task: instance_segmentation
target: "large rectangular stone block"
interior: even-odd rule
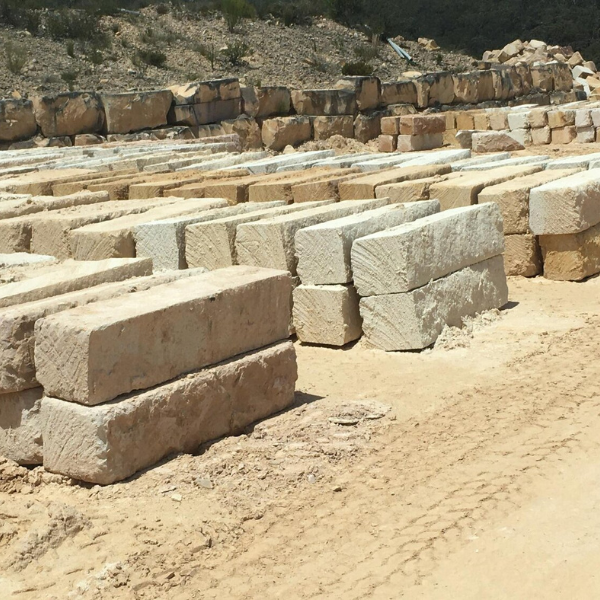
[[[39,300],[15,305],[0,312],[0,395],[20,391],[38,386],[34,362],[35,324],[39,319],[73,308],[144,290],[173,281],[197,275],[204,271],[202,268],[124,279],[128,273],[109,271],[106,284],[98,278],[91,287],[57,295]]]
[[[519,177],[494,185],[485,188],[478,195],[479,203],[494,202],[500,207],[503,219],[505,235],[524,234],[529,231],[529,198],[531,189],[552,181],[571,175],[577,171],[571,169],[565,170],[546,170],[523,177]]]
[[[31,100],[24,100],[8,99],[0,101],[0,141],[5,142],[12,142],[33,137],[37,130],[37,124],[34,116],[33,107]]]
[[[96,285],[110,281],[117,281],[152,273],[152,262],[148,259],[110,259],[104,261],[82,262],[69,261],[52,267],[43,274],[0,286],[0,308],[2,308],[46,298]]]
[[[96,204],[108,201],[108,194],[105,192],[96,192],[82,191],[70,195],[57,197],[49,196],[35,196],[21,199],[5,200],[0,203],[0,220],[24,216],[31,214],[90,204]]]
[[[171,106],[173,96],[170,90],[160,91],[108,94],[102,95],[101,98],[105,113],[105,129],[107,133],[126,133],[159,127],[167,124],[167,114]]]
[[[430,282],[424,286],[406,293],[398,293],[361,298],[360,310],[363,321],[363,330],[368,343],[377,348],[388,351],[417,350],[425,348],[434,343],[446,325],[460,327],[464,318],[488,310],[501,307],[508,302],[508,291],[502,256],[497,256],[452,273],[445,277]]]
[[[568,234],[581,232],[599,223],[600,219],[600,170],[596,169],[582,172],[547,183],[530,191],[530,212],[529,219],[531,231],[537,235]]]
[[[141,214],[126,216],[99,223],[90,224],[70,231],[69,236],[69,246],[72,257],[76,260],[97,260],[109,258],[119,258],[149,255],[136,252],[136,241],[134,237],[134,230],[146,223],[158,222],[192,214],[201,218],[205,213],[215,213],[211,210],[229,206],[225,199],[213,198],[181,200],[167,206],[156,207]],[[155,264],[154,268],[160,268],[160,264]],[[208,214],[207,219],[212,217]]]
[[[294,109],[298,115],[322,116],[353,115],[357,112],[357,103],[355,91],[344,90],[340,89],[333,89],[331,90],[293,90],[291,93],[291,98]]]
[[[425,115],[419,114],[417,115],[408,115],[399,117],[399,133],[403,135],[415,136],[418,135],[443,133],[446,128],[446,118],[443,114],[435,115]]]
[[[104,122],[104,112],[98,95],[93,92],[70,92],[49,96],[33,96],[33,107],[36,120],[44,136],[48,138],[58,136],[72,136],[77,134],[101,132]]]
[[[302,284],[294,289],[293,296],[293,321],[297,337],[301,342],[339,347],[343,346],[360,338],[362,334],[362,322],[359,309],[359,297],[353,285],[329,285],[323,286]]]
[[[298,263],[297,270],[303,284],[316,284],[321,285],[350,283],[353,277],[351,265],[351,248],[355,240],[373,233],[394,227],[439,212],[439,201],[429,201],[407,204],[395,204],[319,224],[299,230],[295,237],[295,246]]]
[[[291,190],[293,201],[295,203],[304,203],[331,199],[339,201],[339,184],[344,181],[354,178],[359,171],[355,168],[348,168],[344,170],[347,174],[340,173],[336,175],[292,185]]]
[[[213,270],[238,264],[238,260],[235,245],[237,227],[242,224],[309,209],[331,203],[332,201],[306,203],[302,205],[286,205],[218,219],[207,222],[188,225],[185,230],[185,259],[188,267],[203,267],[209,270]],[[261,207],[265,207],[269,204],[261,204]]]
[[[297,261],[294,240],[296,232],[305,227],[383,206],[389,203],[389,199],[374,199],[337,203],[333,205],[320,207],[255,222],[239,225],[237,229],[236,250],[240,264],[244,264],[276,268],[289,271],[292,275],[296,275]]]
[[[506,275],[513,276],[533,277],[542,273],[542,258],[539,244],[536,236],[528,234],[505,235],[505,249],[504,256]]]
[[[600,223],[584,231],[572,234],[560,235],[543,235],[539,237],[544,265],[544,278],[561,281],[580,281],[600,272]]]
[[[358,239],[353,244],[351,258],[355,284],[361,297],[405,292],[422,286],[432,280],[437,279],[468,266],[501,254],[504,250],[504,240],[500,210],[496,204],[491,203],[454,209],[433,215]]]
[[[249,424],[284,409],[293,402],[297,370],[295,351],[292,342],[283,342],[178,379],[156,388],[138,393],[110,403],[92,407],[80,405],[45,396],[42,402],[44,449],[44,465],[47,470],[96,484],[109,484],[126,478],[173,452],[193,452],[204,443],[222,436],[241,433]]]
[[[288,273],[244,266],[224,269],[156,287],[127,297],[121,297],[74,309],[42,319],[36,323],[35,365],[38,379],[48,395],[83,404],[94,405],[111,400],[122,394],[159,384],[185,373],[267,345],[289,337],[291,280]]]
[[[41,386],[21,392],[0,394],[0,455],[23,465],[38,465],[42,463],[43,454],[42,441],[42,431],[40,413],[43,390]]]

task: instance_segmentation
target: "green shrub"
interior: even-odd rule
[[[314,54],[311,58],[305,59],[305,62],[315,70],[321,73],[326,73],[330,70],[330,66],[326,59],[322,56]]]
[[[67,55],[71,57],[72,59],[75,55],[75,44],[73,40],[68,40],[66,43],[66,49]]]
[[[196,49],[200,55],[209,60],[211,66],[211,70],[214,71],[216,62],[218,58],[218,52],[214,44],[197,44]]]
[[[236,41],[227,46],[222,52],[228,62],[232,65],[237,65],[241,64],[243,59],[250,51],[250,47],[245,43],[241,41]]]
[[[6,65],[9,71],[14,74],[20,74],[27,63],[28,57],[27,49],[23,46],[12,42],[7,42],[5,45],[5,53]]]
[[[363,61],[357,61],[344,64],[342,68],[342,74],[348,76],[369,76],[373,74],[373,66]]]
[[[72,70],[68,70],[61,73],[61,79],[67,84],[70,91],[73,91],[75,82],[76,82],[79,75],[78,71]]]
[[[169,7],[165,4],[158,4],[156,7],[156,11],[158,15],[165,15],[169,13]]]
[[[137,62],[134,59],[134,63],[139,67],[142,63],[147,65],[154,66],[158,68],[164,68],[167,58],[166,54],[160,51],[150,48],[140,49],[136,52]]]
[[[229,32],[234,32],[235,28],[243,18],[254,18],[256,14],[254,7],[246,0],[222,0],[221,9],[226,22],[227,26]]]
[[[374,59],[378,57],[378,48],[374,45],[362,45],[354,48],[354,53],[357,58],[361,62],[367,62]]]

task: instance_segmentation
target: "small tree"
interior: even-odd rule
[[[233,33],[236,27],[243,18],[253,18],[255,15],[255,10],[251,4],[246,0],[222,0],[222,10],[229,32]]]

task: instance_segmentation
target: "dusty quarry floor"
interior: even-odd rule
[[[0,465],[0,597],[28,600],[84,598],[237,599],[462,599],[591,599],[600,597],[600,278],[580,284],[540,280],[511,279],[511,303],[506,310],[475,319],[465,331],[448,331],[436,348],[423,353],[387,354],[357,346],[344,351],[298,346],[300,373],[296,408],[258,424],[249,435],[217,442],[197,456],[177,456],[127,482],[104,488],[80,486],[34,471]]]

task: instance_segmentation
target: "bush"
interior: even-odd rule
[[[69,91],[73,91],[75,83],[78,77],[79,73],[73,70],[69,70],[61,73],[61,79],[69,86]]]
[[[170,46],[176,42],[178,38],[177,34],[170,29],[166,28],[154,29],[148,26],[140,36],[140,39],[144,44],[153,45],[165,44]]]
[[[363,61],[358,61],[344,64],[342,68],[342,74],[346,76],[369,76],[373,74],[373,66]]]
[[[365,63],[378,57],[378,48],[374,45],[362,45],[354,48],[354,55],[358,58],[360,62],[365,62]]]
[[[96,17],[88,13],[80,11],[70,11],[64,9],[51,12],[46,16],[46,28],[50,37],[57,40],[64,39],[73,39],[88,40],[97,35],[98,29],[98,21]]]
[[[23,46],[15,44],[11,42],[7,42],[5,45],[5,51],[6,65],[9,71],[14,74],[20,74],[27,62],[28,58],[28,54],[26,48]]]
[[[218,57],[218,52],[214,44],[198,44],[195,49],[205,58],[210,62],[211,66],[211,70],[214,71],[216,61]]]
[[[241,64],[243,59],[250,51],[250,47],[245,43],[240,41],[236,41],[229,45],[222,52],[228,62],[232,65],[237,65]]]
[[[139,67],[142,63],[147,65],[154,66],[158,68],[164,68],[167,58],[166,54],[160,51],[153,49],[147,48],[149,49],[139,49],[136,54],[137,62],[134,59],[134,64]]]
[[[75,44],[73,40],[68,40],[66,43],[66,49],[67,55],[71,57],[72,59],[75,55]]]
[[[256,14],[254,7],[246,0],[222,0],[222,12],[226,22],[228,30],[230,33],[234,32],[235,28],[243,18],[254,18]]]
[[[158,4],[156,7],[156,11],[158,15],[165,15],[169,13],[169,8],[167,5],[163,4]]]

